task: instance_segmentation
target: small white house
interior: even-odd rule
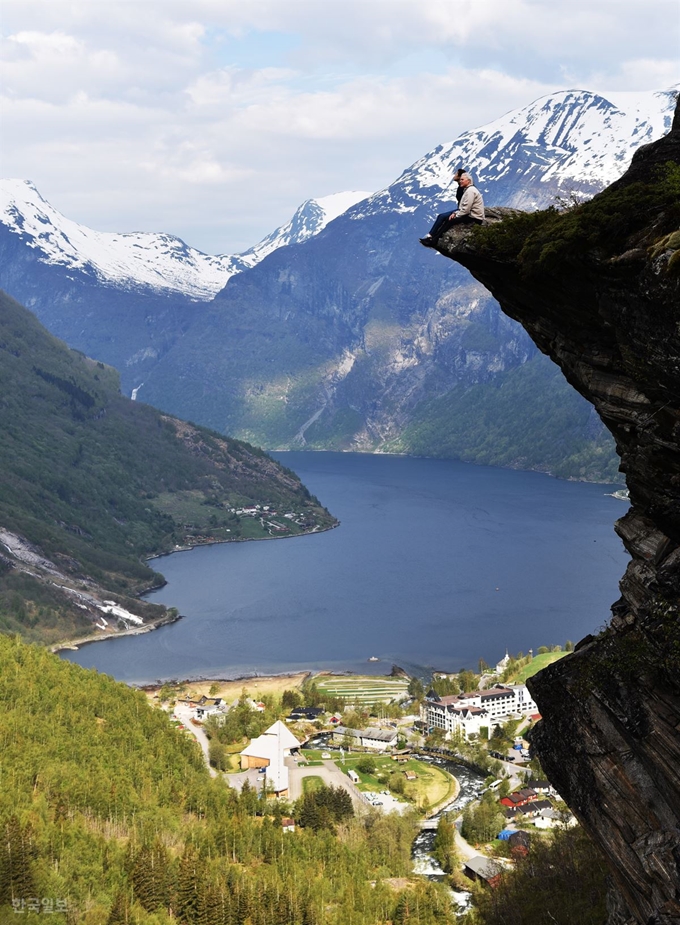
[[[553,809],[543,809],[533,820],[535,827],[541,829],[550,829],[560,825],[566,825],[571,827],[577,824],[574,815],[568,815],[565,820],[565,815]]]

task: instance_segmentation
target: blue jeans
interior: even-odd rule
[[[450,220],[451,216],[454,215],[456,210],[452,210],[438,215],[429,233],[434,238],[438,238],[448,228],[453,227],[458,224],[482,224],[482,220],[473,218],[467,214],[459,219]]]

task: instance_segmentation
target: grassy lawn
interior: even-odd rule
[[[523,668],[521,670],[514,679],[514,683],[523,683],[530,677],[537,673],[548,665],[562,658],[569,653],[562,651],[560,652],[552,652],[540,654],[534,657],[530,663]]]
[[[302,778],[302,785],[303,793],[312,792],[318,790],[323,786],[323,779],[319,776],[310,776]]]
[[[314,749],[300,749],[299,751],[300,755],[304,757],[306,761],[310,762],[313,761],[320,761],[321,759],[322,751]]]
[[[401,698],[407,693],[408,683],[406,679],[386,677],[364,676],[330,676],[319,676],[314,679],[318,690],[333,696],[368,705],[383,702],[387,702]]]
[[[407,781],[404,795],[417,805],[422,805],[426,801],[431,808],[450,799],[455,793],[456,783],[453,777],[441,768],[413,759],[401,764],[393,761],[388,757],[375,757],[376,772],[372,774],[363,773],[356,766],[362,756],[345,758],[345,763],[337,762],[338,767],[346,771],[351,768],[358,774],[360,781],[358,788],[364,791],[381,791],[388,788],[388,781],[391,774],[396,772],[402,774],[407,770],[415,772],[417,776],[416,781]]]
[[[236,773],[241,771],[240,759],[239,754],[232,754],[226,756],[227,761],[226,773]]]

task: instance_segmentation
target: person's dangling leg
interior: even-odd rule
[[[454,213],[455,209],[438,215],[429,233],[432,238],[438,238],[443,232],[450,222],[450,218]]]

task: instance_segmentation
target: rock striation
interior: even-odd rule
[[[591,402],[615,439],[632,506],[615,527],[631,557],[607,626],[597,635],[581,640],[574,653],[538,674],[529,684],[543,716],[531,741],[549,778],[608,858],[614,882],[609,899],[609,924],[640,923],[663,925],[680,922],[680,628],[678,618],[680,585],[680,106],[668,135],[636,152],[628,173],[589,202],[566,211],[500,216],[486,228],[450,230],[439,242],[438,250],[467,268],[495,296],[506,314],[521,323],[539,348],[559,365],[568,381]]]

